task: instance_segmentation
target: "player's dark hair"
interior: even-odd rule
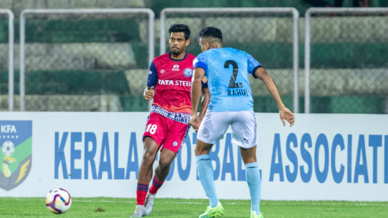
[[[190,37],[191,31],[188,25],[182,24],[174,24],[170,26],[169,31],[170,35],[171,33],[180,32],[184,32],[185,38],[185,40],[188,40]]]
[[[203,29],[202,28],[201,32],[200,32],[198,37],[201,38],[205,37],[209,37],[218,38],[222,43],[223,38],[222,37],[222,31],[219,29],[215,27],[207,27]]]

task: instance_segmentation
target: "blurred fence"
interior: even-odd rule
[[[0,111],[5,110],[14,111],[14,67],[14,19],[14,15],[10,10],[0,9],[0,71]]]
[[[20,110],[35,111],[148,111],[148,102],[143,99],[142,95],[148,73],[147,69],[154,56],[154,13],[149,9],[51,9],[47,10],[26,10],[22,12],[20,22]]]
[[[223,41],[224,47],[231,47],[245,51],[249,53],[261,63],[271,74],[277,83],[280,92],[285,103],[289,107],[294,106],[294,111],[298,112],[298,21],[299,13],[293,8],[183,8],[168,8],[161,11],[160,42],[160,54],[164,54],[166,50],[169,51],[168,40],[169,36],[167,30],[169,26],[175,23],[181,23],[189,25],[192,32],[191,42],[187,49],[190,54],[197,55],[201,52],[197,36],[201,29],[211,25],[221,29],[223,33]],[[254,112],[278,112],[276,104],[264,84],[250,76],[251,89],[254,101]]]
[[[388,8],[366,8],[362,9],[348,8],[311,8],[306,12],[305,61],[305,82],[306,87],[305,94],[305,113],[373,113],[377,114],[388,113]]]
[[[11,110],[20,108],[29,111],[148,111],[148,103],[142,95],[148,74],[148,66],[154,55],[154,51],[159,51],[159,44],[155,44],[154,33],[158,36],[160,29],[161,53],[168,51],[168,27],[174,23],[186,23],[192,30],[191,43],[187,48],[189,53],[197,56],[200,52],[197,36],[200,30],[207,26],[217,26],[224,32],[224,47],[232,47],[246,51],[254,57],[266,68],[276,81],[285,104],[289,107],[294,104],[294,111],[318,113],[388,113],[388,8],[353,9],[347,8],[312,8],[306,14],[306,30],[302,24],[299,33],[303,42],[298,45],[297,22],[298,18],[296,9],[280,8],[282,14],[272,8],[240,8],[236,9],[220,8],[206,8],[176,9],[170,8],[162,11],[160,25],[154,26],[154,13],[148,9],[107,9],[25,10],[13,26],[9,10],[2,10],[0,14],[0,110]],[[263,83],[251,77],[252,92],[254,97],[255,112],[277,112],[276,105]],[[305,77],[302,70],[299,74],[300,79],[299,92],[306,94],[298,96],[298,48],[305,51],[305,60],[299,59],[299,67],[305,65]],[[19,65],[19,49],[21,54],[20,65],[20,77],[17,67],[14,76],[12,60],[15,56],[15,66]],[[9,40],[19,40],[19,25],[21,37],[21,46],[9,42]],[[14,26],[16,30],[14,39],[11,35]],[[299,98],[302,103],[297,107]],[[20,99],[18,94],[20,85]]]

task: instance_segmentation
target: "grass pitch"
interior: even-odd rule
[[[331,217],[329,218],[346,217],[388,217],[388,202],[357,202],[335,201],[261,201],[261,209],[266,218],[273,218],[278,217],[283,218],[294,218],[292,217],[304,218]],[[73,198],[72,206],[68,212],[59,216],[64,217],[130,217],[134,211],[136,202],[135,199],[115,198]],[[204,211],[208,205],[208,200],[188,199],[156,199],[154,209],[151,215],[147,217],[153,218],[160,217],[183,218],[196,217]],[[50,217],[58,216],[50,213],[45,207],[45,198],[0,198],[0,217],[3,218],[13,217],[17,218],[22,217]],[[225,218],[250,217],[250,201],[244,200],[220,200],[225,209]],[[105,212],[96,212],[96,208],[102,208]]]

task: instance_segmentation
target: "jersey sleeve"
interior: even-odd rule
[[[149,73],[147,81],[147,86],[150,87],[154,86],[155,87],[157,83],[158,79],[157,71],[153,61],[152,62],[149,69]]]
[[[262,65],[254,58],[249,54],[247,54],[248,68],[248,72],[253,75],[256,79],[255,72],[258,68],[262,67]]]
[[[194,69],[199,67],[204,69],[206,73],[207,71],[207,65],[205,55],[203,53],[199,54],[194,60],[193,63],[193,67]]]

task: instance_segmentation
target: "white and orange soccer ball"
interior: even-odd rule
[[[46,202],[46,206],[49,211],[53,213],[58,214],[64,213],[68,211],[71,205],[72,200],[70,195],[69,192],[64,189],[60,188],[58,188],[50,191],[47,195]]]

